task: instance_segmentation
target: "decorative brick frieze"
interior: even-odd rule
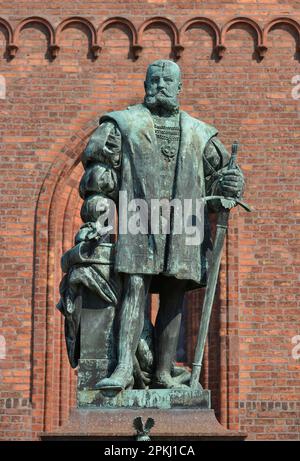
[[[263,27],[253,19],[246,17],[235,17],[220,26],[210,18],[206,17],[198,17],[192,18],[179,27],[172,21],[166,17],[153,17],[146,20],[141,25],[136,25],[128,19],[121,17],[112,17],[107,19],[99,25],[95,25],[87,19],[79,16],[67,18],[63,20],[55,27],[47,20],[41,17],[32,16],[25,19],[21,20],[14,30],[6,19],[0,18],[0,23],[8,32],[7,51],[11,58],[15,57],[18,50],[22,44],[21,30],[30,24],[40,24],[44,26],[49,36],[49,41],[48,46],[50,54],[53,58],[57,57],[61,47],[61,33],[65,28],[75,24],[80,24],[87,29],[91,37],[90,50],[94,58],[98,58],[103,48],[102,40],[102,36],[105,29],[113,24],[126,26],[130,32],[131,37],[130,46],[134,58],[138,59],[143,49],[143,44],[144,32],[151,26],[164,25],[171,33],[172,41],[171,46],[175,59],[180,59],[185,48],[183,43],[186,31],[197,25],[207,25],[214,31],[214,51],[219,58],[222,58],[227,48],[226,43],[226,38],[229,30],[236,25],[249,25],[256,33],[257,42],[255,49],[260,59],[264,58],[268,49],[268,35],[271,29],[276,25],[287,25],[292,27],[297,33],[297,37],[296,51],[300,51],[300,23],[295,19],[288,17],[280,17],[267,21]]]

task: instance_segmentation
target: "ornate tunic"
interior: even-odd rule
[[[159,181],[160,195],[161,200],[165,199],[169,201],[173,199],[173,189],[178,151],[179,149],[180,135],[179,116],[178,112],[172,116],[168,117],[156,116],[152,115],[154,123],[155,135],[156,135],[158,148],[160,155]],[[157,238],[157,265],[163,274],[166,270],[166,263],[168,255],[168,234],[161,228],[161,232]],[[160,213],[166,221],[172,217],[168,215],[168,208],[164,213],[164,208],[160,208]]]
[[[218,194],[219,181],[222,170],[228,162],[229,158],[228,152],[216,136],[217,130],[193,118],[182,112],[171,117],[161,117],[151,114],[149,110],[133,106],[133,119],[138,124],[140,112],[143,118],[143,128],[134,131],[133,124],[128,125],[133,134],[129,135],[127,131],[127,111],[109,114],[100,121],[100,126],[94,133],[83,155],[82,162],[87,171],[101,164],[106,166],[115,185],[115,194],[119,189],[132,191],[132,197],[153,197],[170,199],[174,198],[174,191],[181,197],[199,197]],[[205,253],[201,249],[197,257],[197,251],[186,248],[176,238],[170,243],[170,237],[160,233],[153,244],[152,236],[148,234],[148,243],[137,236],[121,246],[122,259],[117,261],[117,271],[122,272],[172,275],[178,278],[190,280],[201,286],[205,283],[207,260],[205,255],[209,246],[209,228],[206,224]],[[208,140],[197,161],[194,156],[197,151],[197,139],[194,135],[198,129],[198,125]],[[186,134],[181,132],[183,125],[188,131],[189,140],[179,160],[179,147],[183,150],[183,143],[187,143]],[[84,176],[81,185],[82,198],[88,197],[94,191],[85,190]],[[124,156],[124,152],[132,148],[134,142],[140,152]],[[202,179],[194,174],[201,168],[204,183],[201,187]],[[150,141],[152,151],[147,149]],[[130,135],[136,138],[129,139]],[[177,171],[180,164],[180,172]]]

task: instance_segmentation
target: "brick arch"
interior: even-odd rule
[[[138,32],[138,41],[141,47],[142,46],[143,36],[145,31],[153,26],[158,25],[162,26],[167,27],[170,32],[171,32],[172,38],[171,48],[174,55],[175,59],[179,59],[184,48],[180,43],[180,38],[179,31],[175,23],[169,19],[164,17],[153,17],[143,22],[143,24],[139,27]]]
[[[51,44],[52,43],[54,43],[54,30],[50,22],[42,17],[33,16],[22,20],[17,26],[15,30],[13,35],[15,44],[18,44],[20,39],[20,34],[24,27],[30,24],[34,24],[37,23],[43,25],[47,30],[49,34]]]
[[[55,42],[54,29],[49,21],[41,17],[36,16],[32,16],[24,19],[19,22],[14,31],[13,34],[12,44],[9,47],[10,56],[12,57],[16,55],[20,45],[20,38],[21,32],[26,26],[30,25],[39,24],[45,28],[49,37],[49,48],[53,47]]]
[[[214,39],[215,45],[216,47],[220,45],[221,41],[221,33],[220,29],[216,23],[210,19],[205,17],[196,17],[198,18],[193,18],[184,23],[185,24],[181,27],[179,36],[179,40],[182,46],[183,46],[183,42],[187,31],[193,28],[193,26],[202,25],[206,25],[210,27],[214,34]]]
[[[285,17],[279,17],[281,18],[276,18],[267,23],[263,30],[263,40],[266,51],[268,48],[268,38],[270,31],[276,27],[276,26],[287,25],[297,32],[296,47],[296,52],[300,52],[300,25],[298,22],[291,18]]]
[[[297,53],[300,49],[300,24],[296,20],[289,17],[278,17],[271,20],[262,28],[255,20],[247,17],[235,17],[226,22],[221,30],[212,19],[204,17],[195,17],[186,21],[179,31],[178,26],[171,20],[166,17],[151,17],[144,21],[137,30],[134,24],[128,19],[121,17],[112,17],[107,19],[101,24],[97,30],[91,21],[83,17],[77,16],[72,16],[67,18],[60,22],[56,29],[47,19],[36,16],[31,16],[21,20],[14,31],[8,21],[0,17],[0,24],[6,29],[8,36],[7,51],[10,58],[15,56],[19,48],[19,39],[21,30],[28,24],[34,23],[38,23],[46,28],[50,37],[48,49],[51,57],[54,58],[58,55],[60,48],[60,38],[62,30],[69,25],[76,24],[81,24],[87,29],[91,37],[90,48],[91,55],[95,59],[100,55],[101,49],[101,39],[103,30],[110,25],[119,23],[125,25],[130,31],[132,38],[131,51],[134,58],[138,58],[143,48],[142,43],[144,31],[154,25],[160,25],[168,28],[171,33],[171,47],[175,59],[179,59],[184,51],[183,40],[185,32],[195,24],[206,24],[214,30],[216,41],[215,51],[219,58],[222,58],[226,50],[226,38],[227,34],[232,27],[237,24],[241,24],[248,25],[251,29],[255,31],[257,38],[256,52],[261,59],[264,57],[268,49],[267,42],[269,32],[274,26],[283,24],[290,25],[298,34],[296,49]]]
[[[74,395],[74,371],[69,369],[64,343],[63,320],[56,307],[59,298],[58,285],[61,278],[60,263],[60,258],[64,250],[71,247],[74,235],[76,217],[80,201],[78,194],[78,185],[83,170],[79,163],[82,151],[93,130],[90,121],[83,130],[72,135],[53,163],[41,187],[36,208],[35,219],[34,274],[33,287],[32,326],[32,364],[31,397],[33,408],[33,423],[37,431],[50,430],[62,423],[64,419],[68,417],[69,407]]]
[[[104,46],[102,45],[103,41],[103,34],[106,29],[115,25],[122,25],[126,27],[129,31],[131,36],[130,50],[135,58],[138,58],[142,49],[138,41],[138,33],[136,28],[133,23],[129,20],[125,18],[121,17],[113,17],[104,21],[98,28],[97,33],[98,41],[100,45],[100,50]]]
[[[220,58],[224,55],[226,48],[225,41],[226,43],[226,37],[229,31],[233,26],[238,25],[248,25],[256,32],[257,42],[256,50],[261,58],[263,58],[266,51],[263,41],[263,37],[262,30],[258,23],[251,18],[243,17],[237,17],[227,22],[223,27],[221,31],[221,38],[220,43],[217,47],[217,51]]]
[[[0,27],[1,25],[3,29],[4,28],[7,41],[6,48],[7,51],[9,56],[12,57],[16,51],[17,49],[13,43],[13,30],[9,22],[3,18],[0,18]]]
[[[0,24],[6,31],[8,39],[8,43],[12,43],[13,39],[13,31],[11,26],[8,21],[7,22],[4,18],[0,18]]]
[[[53,49],[53,56],[57,56],[60,49],[60,45],[61,35],[64,29],[69,26],[75,24],[84,26],[87,29],[91,39],[90,50],[94,58],[98,58],[101,48],[97,41],[97,34],[96,30],[94,26],[88,19],[81,17],[74,16],[66,19],[60,22],[55,31],[55,46]]]

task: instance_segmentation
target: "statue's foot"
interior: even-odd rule
[[[171,372],[171,376],[176,379],[178,383],[183,384],[189,384],[191,377],[191,373],[186,368],[182,366],[174,365],[172,368]]]
[[[103,390],[107,390],[120,391],[132,386],[133,384],[133,378],[132,371],[129,365],[127,366],[123,365],[119,365],[112,374],[109,378],[105,378],[99,381],[95,386],[96,389]]]
[[[190,387],[187,385],[183,384],[177,379],[171,376],[170,373],[166,372],[161,372],[163,373],[156,374],[153,384],[151,387],[153,388],[174,389],[187,389]]]

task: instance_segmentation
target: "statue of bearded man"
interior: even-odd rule
[[[85,176],[92,179],[95,171],[105,166],[109,169],[100,174],[103,182],[108,174],[107,184],[108,196],[114,197],[120,219],[124,212],[116,192],[126,192],[127,201],[142,199],[151,208],[152,199],[171,201],[175,199],[183,204],[186,199],[194,200],[213,195],[240,197],[244,186],[243,174],[239,168],[228,169],[229,155],[217,136],[217,129],[192,117],[179,109],[178,96],[182,87],[180,67],[175,63],[167,60],[158,60],[149,65],[146,76],[144,102],[120,111],[109,113],[100,118],[100,125],[93,134],[83,155],[83,164],[86,170]],[[144,325],[145,305],[149,292],[160,294],[159,309],[154,329],[155,347],[152,387],[165,388],[182,387],[172,371],[178,343],[185,291],[205,286],[207,275],[207,253],[211,248],[208,218],[208,211],[218,211],[217,204],[212,201],[208,209],[205,205],[204,216],[204,237],[200,243],[187,244],[187,232],[183,225],[182,232],[175,232],[176,222],[172,208],[169,221],[168,232],[154,232],[150,225],[142,233],[120,232],[117,239],[114,269],[122,278],[123,291],[119,311],[118,336],[118,363],[111,375],[97,383],[97,389],[122,390],[132,386],[135,355]],[[83,191],[83,196],[89,201],[89,194]]]

